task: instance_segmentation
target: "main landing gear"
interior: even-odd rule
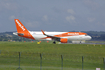
[[[54,44],[56,44],[55,40],[53,43]]]

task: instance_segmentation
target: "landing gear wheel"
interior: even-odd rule
[[[53,43],[54,44],[56,44],[55,40]]]

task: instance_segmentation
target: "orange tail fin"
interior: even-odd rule
[[[20,32],[28,31],[25,27],[19,20],[20,19],[14,19],[15,21],[16,26],[18,34]]]
[[[25,27],[19,20],[20,19],[14,19],[15,21],[16,26],[17,30],[17,32],[18,36],[25,37],[25,38],[34,39],[35,40],[33,36],[31,34]]]

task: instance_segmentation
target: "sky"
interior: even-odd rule
[[[28,30],[33,31],[41,31],[41,29],[45,31],[105,31],[105,0],[0,0],[0,32],[9,32],[16,31],[16,27],[15,24],[14,19],[19,19]]]

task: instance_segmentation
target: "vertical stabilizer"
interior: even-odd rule
[[[14,19],[15,21],[16,26],[18,34],[20,32],[24,32],[28,31],[25,27],[19,20],[20,19]]]
[[[32,35],[25,27],[19,20],[20,19],[14,19],[15,21],[16,26],[17,30],[17,35],[23,37],[31,39],[34,39],[35,41],[35,39]]]

